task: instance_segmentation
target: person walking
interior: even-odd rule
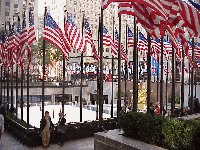
[[[155,113],[158,114],[160,114],[160,110],[159,103],[156,103],[155,109]]]
[[[4,117],[8,114],[6,112],[8,104],[6,101],[5,103],[1,105],[0,110],[0,115],[1,113]]]
[[[155,109],[152,102],[150,102],[150,113],[153,117],[154,115],[155,112],[154,111]]]
[[[1,129],[0,140],[2,135],[3,135],[4,129],[4,119],[3,115],[0,114],[0,131]]]
[[[44,148],[50,147],[49,144],[50,136],[50,132],[51,130],[54,126],[52,122],[51,121],[51,117],[50,119],[49,112],[47,111],[45,111],[45,116],[41,119],[40,124],[40,129],[42,132],[42,140]]]
[[[59,114],[58,129],[59,137],[58,141],[59,139],[59,145],[61,145],[61,148],[64,144],[65,138],[65,128],[62,128],[65,126],[66,120],[64,117],[64,115],[61,111]]]

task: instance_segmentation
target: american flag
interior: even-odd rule
[[[142,25],[145,29],[150,35],[151,36],[155,38],[160,38],[165,35],[165,29],[170,33],[169,36],[175,49],[177,49],[177,45],[175,36],[173,31],[170,25],[168,25],[168,19],[169,14],[166,13],[166,9],[171,10],[171,8],[169,7],[164,7],[162,2],[159,0],[150,0],[152,1],[146,0],[107,0],[102,0],[102,8],[105,9],[106,9],[111,2],[131,2],[131,3],[133,6],[133,8],[138,20]]]
[[[187,68],[185,64],[184,67],[186,74],[188,74],[189,73]]]
[[[155,39],[151,39],[151,56],[153,56],[154,57],[156,62],[160,61],[159,60],[159,53],[161,53],[161,47],[160,40],[158,39],[153,40]]]
[[[197,67],[200,68],[200,61],[197,62]]]
[[[93,56],[95,60],[96,59],[98,62],[100,59],[100,58],[98,54],[97,55],[97,51],[95,47],[94,42],[92,38],[92,33],[90,29],[89,24],[85,18],[85,39],[86,43],[87,43],[91,44]]]
[[[191,0],[188,0],[196,9],[200,11],[200,5]]]
[[[170,73],[172,76],[172,66],[170,66]]]
[[[9,36],[7,50],[9,53],[9,62],[10,60],[9,64],[11,65],[13,62],[13,54],[15,46],[15,41],[14,43],[15,39],[14,30],[14,25],[12,25],[12,28],[9,22]]]
[[[134,39],[133,34],[130,28],[128,26],[128,48],[130,48],[134,46]]]
[[[182,58],[181,54],[182,50],[183,47],[181,42],[179,38],[177,38],[178,44],[178,49],[176,49],[175,54],[179,62],[180,62],[181,58]]]
[[[163,40],[163,47],[168,54],[172,54],[172,46],[169,40],[168,42],[164,37]]]
[[[34,22],[33,17],[31,11],[31,9],[29,9],[29,24],[28,39],[27,49],[28,53],[28,61],[29,59],[28,67],[30,65],[31,61],[31,45],[36,39],[35,31],[34,26]]]
[[[137,45],[137,47],[140,51],[144,51],[147,55],[148,51],[148,44],[146,39],[142,33],[140,31],[139,33],[139,37]]]
[[[177,65],[177,69],[179,70],[179,75],[181,75],[181,70],[179,65]]]
[[[197,58],[200,58],[200,43],[196,43],[195,46],[194,52],[194,56]]]
[[[7,49],[8,43],[8,39],[6,27],[5,26],[5,31],[3,31],[3,38],[2,39],[3,43],[2,41],[3,48],[2,52],[3,50],[3,60],[4,66],[7,66],[9,62],[9,55],[7,54],[9,54]]]
[[[15,62],[18,64],[19,64],[19,63],[20,59],[19,61],[20,56],[19,58],[21,48],[20,44],[21,38],[21,30],[20,19],[18,15],[18,19],[17,32],[15,34],[15,44],[14,57],[13,57]]]
[[[70,49],[69,45],[67,45],[65,41],[67,41],[64,36],[63,33],[59,27],[50,15],[51,14],[47,13],[45,23],[45,27],[43,33],[43,39],[49,42],[58,48],[63,54],[68,61],[68,56]]]
[[[186,27],[190,34],[190,35],[194,36],[199,34],[197,33],[200,33],[200,12],[188,1],[177,1],[177,2],[179,5],[179,12],[183,21],[185,22],[187,26]]]
[[[156,74],[156,67],[154,66],[152,66],[152,75],[155,76]]]
[[[112,56],[116,56],[118,52],[118,50],[115,46],[115,45],[108,32],[106,28],[105,27],[104,25],[103,27],[103,45],[106,46],[111,46]]]
[[[126,61],[126,62],[128,66],[128,60],[127,56],[126,51],[122,43],[121,44],[121,50],[120,48],[121,52],[121,58]],[[116,49],[118,50],[119,46],[118,48],[119,39],[119,35],[117,30],[115,26],[115,35],[114,44]]]
[[[188,45],[188,48],[189,46],[187,53],[185,50],[186,56],[188,56],[189,61],[192,67],[195,69],[194,62],[193,64],[192,57],[192,46],[191,42],[187,41],[186,41]]]
[[[164,65],[164,72],[166,76],[168,72],[167,68],[167,65]]]
[[[65,33],[68,40],[71,45],[71,47],[79,50],[83,53],[85,52],[86,48],[86,43],[84,38],[80,33],[80,32],[75,24],[72,19],[69,13],[67,13],[67,21],[65,27]]]
[[[18,58],[20,62],[20,66],[23,67],[24,67],[24,60],[25,48],[25,44],[28,40],[28,35],[26,26],[25,15],[25,11],[24,13],[22,25],[22,30],[20,36],[20,50],[18,54]]]
[[[1,56],[0,54],[1,58],[0,61],[5,67],[6,63],[5,65],[6,61],[6,35],[5,30],[2,30],[1,37],[1,50],[0,48],[1,52]]]
[[[118,9],[118,16],[122,15],[120,14],[125,14],[135,16],[134,10],[132,4],[129,2],[121,2],[120,4],[119,2]]]

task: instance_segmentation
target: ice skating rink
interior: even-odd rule
[[[80,122],[80,107],[73,106],[69,105],[64,105],[64,113],[66,114],[65,119],[66,117],[66,123],[71,122]],[[40,106],[31,106],[29,109],[29,123],[33,126],[37,127],[38,129],[40,126],[40,121],[42,117],[42,111],[40,111]],[[49,111],[50,115],[51,118],[53,123],[55,124],[58,122],[59,118],[59,113],[61,109],[62,111],[62,105],[48,105],[44,106],[44,111]],[[89,110],[84,108],[82,108],[82,121],[95,120],[96,120],[96,111]],[[27,121],[27,107],[24,107],[23,110],[23,120],[26,121]],[[18,118],[22,119],[21,118],[21,109],[22,108],[18,107]],[[111,117],[110,114],[103,113],[103,118],[109,118]],[[53,109],[54,111],[54,119],[53,116]]]

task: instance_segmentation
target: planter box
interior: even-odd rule
[[[103,132],[99,132],[94,135],[94,150],[110,149],[115,150],[131,150],[129,149],[134,150],[149,149],[162,150],[166,150],[162,148],[157,146],[152,145],[136,140],[127,137],[121,136],[122,132],[120,132],[116,129],[114,130],[109,130],[107,133]]]

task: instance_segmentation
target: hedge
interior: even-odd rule
[[[156,115],[152,116],[148,114],[141,113],[135,112],[131,112],[127,113],[124,113],[120,114],[119,118],[119,122],[120,128],[122,128],[124,132],[124,135],[144,142],[147,143],[169,149],[199,149],[200,145],[200,119],[191,120],[175,119],[171,119],[167,117],[164,117],[160,115]]]

